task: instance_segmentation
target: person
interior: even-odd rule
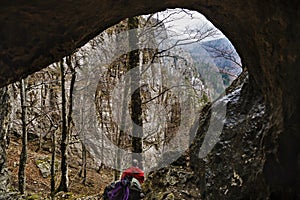
[[[144,182],[145,177],[144,176],[144,171],[139,168],[138,165],[138,160],[134,159],[133,158],[132,164],[133,165],[129,168],[123,171],[121,178],[121,180],[123,180],[127,177],[132,177],[138,180],[140,184],[143,184]]]
[[[128,169],[124,170],[121,176],[121,180],[114,182],[107,186],[106,187],[103,194],[103,199],[106,200],[117,200],[121,199],[126,200],[140,200],[144,198],[145,196],[143,192],[142,191],[141,185],[144,181],[144,171],[139,168],[138,166],[138,162],[135,158],[132,162],[132,166]]]

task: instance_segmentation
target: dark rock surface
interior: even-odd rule
[[[166,8],[182,7],[200,11],[220,29],[233,43],[242,59],[243,65],[248,68],[250,81],[248,85],[251,89],[247,94],[244,109],[256,110],[250,105],[255,103],[253,99],[256,96],[263,101],[268,114],[266,122],[250,130],[239,130],[244,134],[258,131],[262,139],[258,151],[264,160],[259,167],[262,171],[261,176],[243,177],[243,172],[237,169],[235,177],[241,177],[244,184],[252,182],[257,189],[261,186],[257,183],[263,178],[263,182],[261,188],[265,195],[275,198],[287,199],[295,197],[296,190],[300,188],[300,152],[299,137],[300,101],[300,85],[298,81],[300,74],[299,62],[300,40],[299,34],[300,28],[300,3],[296,0],[287,1],[281,0],[271,1],[251,0],[247,1],[233,0],[226,1],[212,0],[168,0],[164,1],[154,0],[150,1],[144,0],[107,0],[95,1],[91,0],[67,1],[50,0],[46,1],[10,1],[6,0],[1,2],[0,11],[1,30],[0,35],[0,85],[3,86],[42,68],[64,56],[69,54],[108,27],[116,23],[125,17],[162,10]],[[236,109],[233,115],[238,122],[245,120],[245,116],[239,114]],[[241,137],[238,133],[238,127],[232,126],[237,130],[231,137]],[[236,149],[238,156],[242,156],[244,152],[240,149]],[[258,139],[250,134],[248,139],[255,141]],[[218,174],[214,180],[227,178]],[[239,163],[241,170],[245,163]],[[229,157],[221,161],[227,163]],[[3,139],[1,135],[0,141],[2,146]],[[233,155],[233,151],[228,156]],[[218,158],[209,158],[213,160]]]
[[[243,73],[241,77],[235,83],[239,81],[243,84],[234,85],[229,90],[229,94],[219,100],[215,103],[229,102],[227,104],[226,116],[223,129],[218,142],[208,156],[203,159],[199,159],[199,151],[209,125],[209,117],[200,118],[200,124],[196,138],[190,150],[191,158],[191,168],[196,172],[203,174],[202,179],[199,179],[199,186],[202,186],[201,190],[208,199],[245,199],[246,197],[250,199],[266,199],[270,196],[263,174],[263,167],[265,163],[265,155],[263,147],[265,139],[264,131],[268,129],[269,123],[269,115],[268,106],[266,106],[260,93],[253,90],[246,73]],[[212,109],[210,108],[204,111],[203,116],[211,115]]]

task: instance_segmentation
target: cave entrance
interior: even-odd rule
[[[1,72],[0,85],[4,86],[30,74],[68,55],[109,26],[126,17],[149,12],[155,12],[170,7],[174,8],[180,6],[197,10],[202,12],[228,35],[236,45],[246,65],[249,69],[250,83],[255,90],[262,92],[266,102],[270,107],[271,118],[268,125],[272,130],[263,130],[266,142],[262,149],[265,150],[267,168],[263,169],[270,172],[265,179],[273,184],[266,188],[270,193],[274,190],[280,193],[290,193],[294,191],[294,182],[299,180],[293,169],[300,166],[288,160],[296,160],[296,156],[288,157],[298,151],[297,144],[292,143],[299,137],[293,133],[300,128],[297,124],[299,106],[297,106],[298,94],[294,92],[299,88],[297,81],[297,53],[298,39],[295,33],[298,29],[294,19],[298,18],[299,12],[291,12],[297,8],[297,4],[284,4],[280,1],[270,4],[257,1],[234,1],[230,2],[218,1],[178,0],[159,1],[154,0],[150,3],[146,1],[129,0],[124,3],[105,0],[99,1],[89,1],[83,0],[72,4],[68,1],[56,3],[57,1],[24,2],[16,4],[12,2],[6,2],[1,13],[2,27],[1,36]],[[34,118],[30,125],[34,132],[43,133],[38,126],[40,118]],[[59,77],[56,69],[52,67],[53,73],[48,76],[40,75],[50,79]],[[59,118],[59,107],[55,105],[52,109],[56,113],[53,119]],[[53,94],[57,93],[58,84],[50,81],[54,89]],[[43,90],[49,100],[49,84]],[[278,137],[283,144],[279,144],[280,149],[278,150]],[[50,124],[46,118],[44,118],[44,122]],[[6,162],[2,162],[0,167],[4,166]],[[282,158],[279,157],[279,163],[277,157],[279,153]],[[172,120],[176,120],[175,113]],[[29,85],[35,83],[29,81]],[[5,148],[2,144],[0,148]]]
[[[61,67],[64,71],[67,92],[70,92],[74,70],[77,72],[74,93],[73,125],[69,136],[71,149],[77,149],[79,145],[77,136],[81,136],[84,146],[99,164],[108,166],[120,171],[128,166],[133,155],[139,158],[146,172],[166,166],[181,156],[188,148],[194,137],[189,131],[203,106],[224,94],[225,90],[242,71],[240,58],[229,40],[202,15],[197,12],[184,9],[170,9],[162,12],[134,17],[122,21],[114,26],[109,28],[93,39],[75,53],[26,78],[29,98],[28,118],[33,119],[27,128],[33,133],[37,133],[39,140],[34,140],[40,150],[45,143],[51,141],[53,135],[59,133],[56,129],[60,126],[61,104],[60,98],[61,92]],[[18,116],[13,129],[21,129]],[[131,83],[135,77],[139,77],[138,85]],[[133,129],[138,130],[143,135],[134,135]],[[133,109],[137,109],[139,114],[135,119]],[[72,102],[71,94],[67,93],[68,102]],[[141,145],[133,148],[134,140]],[[140,108],[132,108],[136,104],[140,104]],[[17,86],[13,86],[11,90],[16,90]],[[139,98],[140,102],[132,101]],[[82,155],[71,155],[75,157]]]

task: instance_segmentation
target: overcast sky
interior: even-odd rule
[[[199,12],[187,10],[177,9],[168,9],[168,10],[157,13],[154,17],[159,18],[157,19],[162,20],[169,16],[168,20],[165,21],[165,25],[170,31],[174,31],[182,35],[187,28],[192,29],[198,28],[204,25],[205,24],[209,27],[213,27],[217,29],[219,36],[216,38],[225,37],[223,33],[216,28],[210,21],[206,19],[206,17],[199,13]],[[214,38],[210,38],[208,39],[212,39]]]

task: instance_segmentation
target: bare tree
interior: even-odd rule
[[[68,131],[67,131],[69,135],[71,135],[72,129],[72,122],[73,104],[73,96],[75,83],[76,77],[76,68],[78,64],[75,57],[75,66],[73,66],[72,61],[72,56],[67,56],[66,59],[66,63],[71,73],[70,87],[69,92],[68,106],[67,123]],[[73,56],[75,56],[74,54]]]
[[[52,146],[51,163],[51,178],[50,182],[51,186],[51,196],[53,200],[55,193],[55,175],[56,175],[55,171],[56,155],[56,131],[53,131],[52,136]]]
[[[131,50],[128,54],[128,71],[135,68],[133,71],[131,78],[131,117],[133,122],[132,131],[132,152],[135,153],[133,159],[137,159],[140,163],[140,167],[143,168],[142,163],[143,142],[142,140],[143,132],[143,128],[142,107],[140,78],[141,78],[139,67],[138,68],[139,63],[138,36],[137,29],[139,26],[139,17],[132,17],[128,19],[128,30],[132,30],[129,33],[129,48]]]
[[[68,184],[69,180],[68,179],[68,158],[67,154],[68,142],[68,131],[66,115],[66,110],[67,104],[65,84],[65,74],[64,61],[62,60],[60,61],[61,79],[61,94],[62,102],[61,109],[62,107],[61,116],[62,121],[61,144],[60,143],[61,151],[61,179],[60,184],[56,192],[62,191],[67,192],[68,192]]]
[[[87,175],[87,167],[86,169],[87,161],[87,150],[85,144],[82,142],[81,141],[82,147],[82,163],[81,174],[80,172],[81,176],[82,177],[83,177],[82,183],[85,185],[86,185]]]
[[[24,194],[25,193],[26,185],[26,174],[25,172],[27,160],[27,116],[26,97],[26,87],[25,80],[23,79],[21,79],[20,84],[21,104],[22,125],[22,149],[20,157],[20,161],[18,174],[19,184],[19,190],[21,194]]]
[[[215,58],[223,58],[230,61],[240,67],[242,67],[242,65],[238,56],[235,49],[233,47],[227,46],[220,47],[218,46],[214,46],[209,44],[205,44],[204,47],[207,51],[211,53],[211,55]],[[232,74],[230,74],[232,73],[228,72],[227,73],[232,76],[237,76]]]
[[[9,188],[8,187],[10,183],[9,174],[7,168],[7,159],[6,150],[9,144],[9,137],[7,133],[7,131],[11,123],[10,115],[11,113],[10,102],[9,104],[10,95],[9,91],[10,86],[6,86],[0,89],[0,128],[0,157],[1,157],[0,162],[0,193],[6,192]]]
[[[51,129],[52,131],[52,144],[51,163],[51,178],[50,182],[51,186],[51,198],[54,199],[55,193],[55,185],[56,167],[56,140],[59,130],[59,128],[57,124],[54,123],[52,119],[55,119],[55,115],[54,113],[50,113],[50,117],[49,117],[51,124],[51,128],[52,126],[56,129],[55,130]],[[58,107],[58,102],[54,101],[56,100],[56,94],[53,88],[54,87],[50,87],[49,96],[49,106],[50,110],[55,110],[55,107]],[[58,79],[59,77],[57,76],[56,78]]]

